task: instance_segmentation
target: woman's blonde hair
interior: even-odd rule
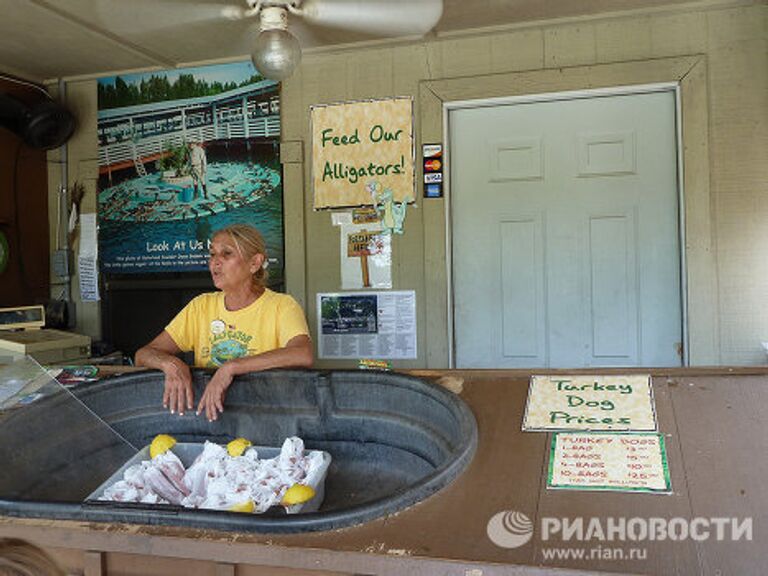
[[[65,572],[57,564],[44,550],[27,541],[15,538],[0,538],[0,576],[65,576]]]
[[[262,266],[253,273],[253,281],[255,285],[261,286],[265,286],[268,276],[267,266],[268,256],[265,243],[261,234],[255,227],[245,224],[234,224],[218,230],[213,234],[213,238],[222,234],[227,234],[230,236],[242,258],[246,261],[250,260],[254,255],[261,254],[264,256],[264,262]]]

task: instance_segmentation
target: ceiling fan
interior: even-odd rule
[[[404,36],[421,36],[433,28],[442,16],[443,0],[245,0],[246,7],[228,6],[221,9],[221,16],[234,20],[238,20],[258,17],[260,32],[253,47],[252,60],[257,70],[266,78],[281,80],[289,77],[301,59],[301,48],[295,35],[289,31],[291,19],[303,19],[307,24],[334,29],[354,31],[381,37]]]

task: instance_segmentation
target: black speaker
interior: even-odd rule
[[[28,105],[9,95],[0,93],[0,126],[8,129],[20,137],[29,147],[47,150],[60,146],[66,142],[74,132],[76,125],[74,116],[59,104],[51,100],[45,100],[33,105]]]

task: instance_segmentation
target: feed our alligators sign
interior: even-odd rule
[[[413,103],[410,97],[311,106],[312,162],[312,175],[315,209],[369,205],[374,204],[370,183],[376,182],[379,194],[391,191],[393,202],[411,201],[414,197]]]
[[[531,376],[523,430],[608,430],[655,431],[657,426],[650,379],[649,375],[590,375],[540,376]]]

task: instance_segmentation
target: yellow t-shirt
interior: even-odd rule
[[[194,366],[199,367],[218,367],[230,359],[258,354],[283,347],[295,336],[309,334],[303,310],[291,296],[265,289],[264,293],[250,305],[238,311],[228,311],[224,306],[224,292],[205,293],[198,296],[185,306],[165,328],[179,348],[185,352],[194,351]]]

